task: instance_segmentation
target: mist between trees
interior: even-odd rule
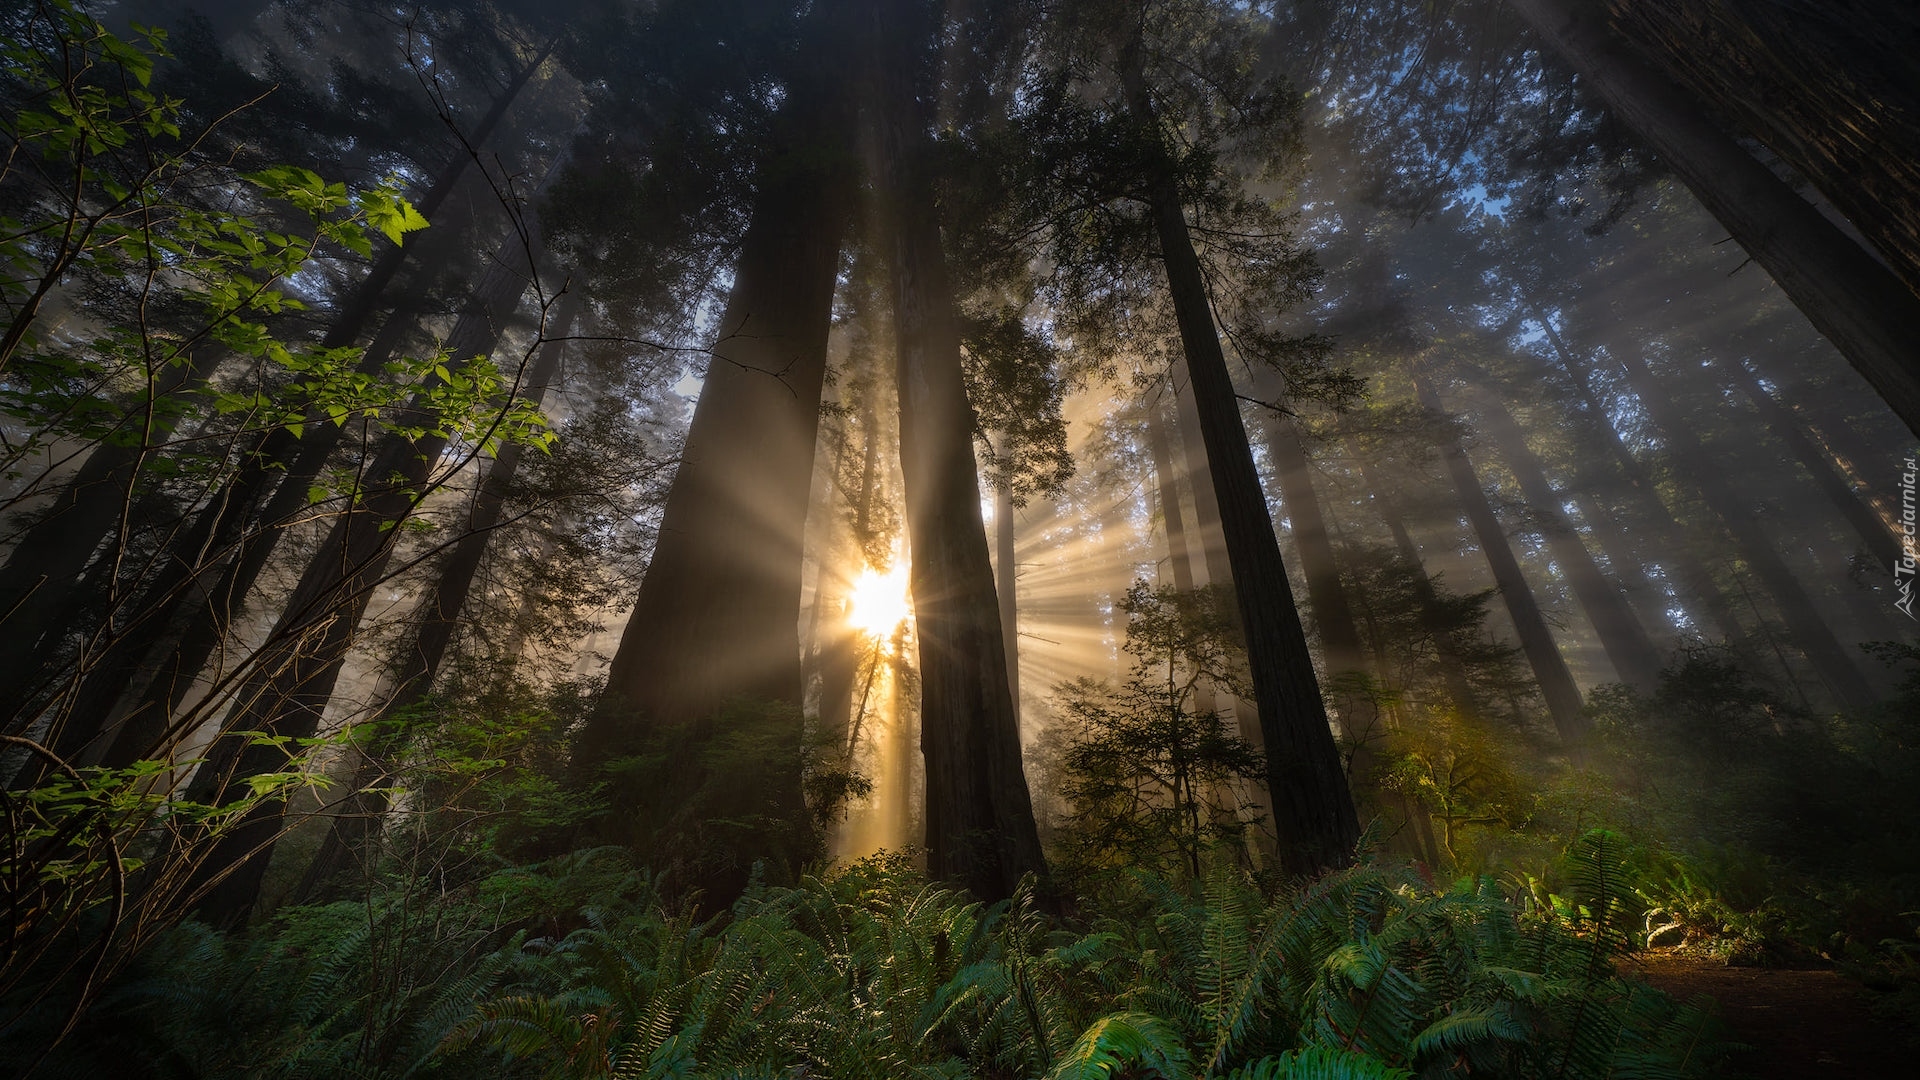
[[[1915,1013],[1920,638],[1911,610],[1911,460],[1920,423],[1920,18],[1885,0],[1816,9],[1736,0],[1212,3],[631,0],[411,4],[10,1],[1,7],[0,336],[0,1055],[18,1075],[1095,1076],[1716,1076],[1728,1049],[1710,1011],[1615,974],[1618,959],[1657,945],[1747,961],[1836,963]]]

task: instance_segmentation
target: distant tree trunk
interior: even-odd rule
[[[845,734],[849,729],[852,694],[862,651],[862,636],[846,624],[844,617],[831,616],[821,661],[820,722],[824,731]],[[864,553],[871,531],[871,511],[876,489],[879,441],[876,435],[874,410],[871,401],[864,404],[863,443],[860,488],[853,508],[855,550]]]
[[[925,835],[915,836],[913,828],[913,783],[916,760],[915,750],[916,700],[912,691],[915,674],[907,658],[907,626],[904,622],[895,628],[886,662],[892,667],[890,714],[892,734],[889,760],[881,772],[881,782],[876,786],[881,806],[889,808],[889,831],[893,840],[903,847],[925,845]],[[882,662],[877,655],[874,663]]]
[[[236,707],[187,789],[191,801],[226,804],[243,794],[249,778],[280,770],[288,751],[273,745],[255,745],[232,732],[258,732],[301,740],[316,733],[363,613],[384,575],[404,522],[426,496],[424,486],[447,443],[445,437],[389,434],[380,441],[365,472],[370,484],[353,508],[345,512],[308,564],[239,694]],[[212,923],[231,926],[243,922],[252,907],[282,825],[285,802],[271,799],[258,805],[216,843],[196,873],[191,887],[208,889],[197,910]],[[467,358],[492,353],[506,318],[527,286],[529,266],[502,258],[492,269],[447,341],[453,356]]]
[[[1385,485],[1364,453],[1356,454],[1362,471],[1362,477],[1373,497],[1373,501],[1395,542],[1396,550],[1402,561],[1417,572],[1413,580],[1417,601],[1420,605],[1424,622],[1431,630],[1444,684],[1455,708],[1463,713],[1472,714],[1478,710],[1479,703],[1467,678],[1460,653],[1450,633],[1442,623],[1438,593],[1425,569],[1419,548],[1412,538],[1396,505],[1392,490]]]
[[[1174,396],[1177,436],[1176,457],[1184,466],[1180,473],[1192,497],[1195,519],[1186,535],[1190,557],[1197,554],[1199,564],[1193,568],[1205,577],[1205,584],[1232,587],[1234,577],[1225,539],[1220,501],[1215,490],[1209,453],[1204,436],[1188,361],[1176,358],[1169,380],[1170,384],[1186,383]]]
[[[996,592],[999,602],[1009,690],[1017,724],[1021,711],[1018,636],[1017,565],[1014,508],[1010,482],[1004,478],[995,486],[995,553]]]
[[[1508,537],[1495,515],[1471,463],[1456,434],[1449,433],[1440,443],[1441,454],[1515,626],[1522,650],[1532,668],[1556,730],[1566,750],[1577,759],[1582,756],[1590,730],[1581,695],[1512,550]],[[1423,375],[1414,376],[1419,402],[1437,418],[1449,417],[1433,387]]]
[[[1543,330],[1586,409],[1594,431],[1598,434],[1607,452],[1631,486],[1640,504],[1642,522],[1652,527],[1654,541],[1677,568],[1679,583],[1701,606],[1709,619],[1728,642],[1738,642],[1743,630],[1726,595],[1711,572],[1692,549],[1680,524],[1672,515],[1646,467],[1626,447],[1593,386],[1585,362],[1577,359],[1546,315],[1536,305],[1528,313]]]
[[[1893,566],[1902,559],[1901,547],[1884,523],[1859,497],[1848,482],[1836,471],[1830,458],[1817,446],[1791,410],[1764,389],[1743,363],[1731,362],[1720,366],[1729,372],[1734,383],[1752,403],[1770,428],[1807,470],[1817,487],[1854,531],[1882,569],[1891,575]]]
[[[1861,673],[1786,563],[1771,544],[1754,511],[1717,477],[1719,471],[1682,413],[1675,406],[1665,387],[1658,383],[1636,350],[1627,346],[1616,350],[1632,388],[1660,431],[1676,461],[1699,478],[1702,495],[1738,547],[1747,564],[1781,608],[1791,641],[1806,655],[1834,697],[1843,707],[1856,708],[1872,703]]]
[[[1269,418],[1267,429],[1269,453],[1273,456],[1292,535],[1306,579],[1310,608],[1323,645],[1325,666],[1331,678],[1346,673],[1366,673],[1367,667],[1359,631],[1339,572],[1332,543],[1319,499],[1312,482],[1311,465],[1295,424],[1287,416],[1276,414]]]
[[[1188,594],[1196,587],[1189,552],[1186,525],[1180,499],[1178,476],[1174,469],[1161,404],[1150,400],[1146,406],[1146,426],[1150,454],[1155,473],[1157,500],[1168,541],[1170,570],[1177,591]]]
[[[1589,619],[1620,681],[1647,695],[1656,690],[1663,665],[1660,654],[1617,586],[1602,573],[1581,537],[1561,511],[1562,496],[1556,492],[1526,442],[1524,434],[1501,403],[1483,397],[1482,417],[1529,504],[1542,521],[1546,538]]]
[[[1708,118],[1692,98],[1636,56],[1613,34],[1599,5],[1575,0],[1508,0],[1510,4],[1570,66],[1586,78],[1606,105],[1667,162],[1706,207],[1880,394],[1913,432],[1920,432],[1920,343],[1911,330],[1920,324],[1920,297]]]
[[[411,646],[388,676],[390,694],[371,719],[374,723],[389,720],[422,701],[431,690],[466,606],[486,552],[503,515],[507,497],[516,478],[523,448],[518,442],[502,446],[469,508],[465,532],[441,563],[435,586],[421,607],[420,623]],[[327,882],[344,871],[381,826],[388,804],[393,758],[407,747],[411,733],[401,729],[377,733],[352,781],[349,796],[328,813],[334,817],[332,828],[295,891],[295,902],[304,902]],[[554,381],[567,339],[581,306],[577,293],[562,295],[541,333],[549,339],[542,344],[524,382],[524,396],[537,407]]]
[[[219,647],[259,573],[265,568],[281,534],[277,525],[305,509],[308,490],[343,437],[343,426],[310,422],[304,438],[283,427],[261,437],[243,455],[241,469],[174,540],[142,593],[149,600],[134,623],[117,631],[77,692],[64,754],[124,766],[150,748],[137,734],[121,745],[118,731],[131,715],[146,730],[162,730],[212,653]],[[414,206],[433,222],[473,161],[472,153],[488,141],[530,79],[555,48],[551,41],[518,71],[466,138],[466,144]],[[337,349],[356,342],[400,270],[419,245],[390,245],[381,253],[329,323],[320,346]],[[412,298],[404,298],[392,308],[363,355],[358,371],[377,375],[390,360],[411,320]],[[221,571],[221,555],[233,553]]]
[[[66,656],[66,637],[96,613],[74,602],[77,583],[104,543],[113,559],[133,523],[130,512],[143,469],[165,442],[168,427],[164,418],[148,430],[137,413],[127,421],[137,439],[131,446],[104,442],[95,447],[37,522],[16,543],[0,573],[0,727],[7,727],[62,680],[46,669],[47,660]],[[187,363],[154,373],[152,400],[159,401],[204,384],[218,364],[222,349],[202,346]],[[73,736],[63,736],[58,724],[43,740],[50,746],[70,746]],[[111,579],[117,567],[101,571]]]
[[[800,705],[805,687],[798,628],[804,561],[804,536],[811,492],[832,304],[849,212],[847,106],[834,75],[823,72],[796,81],[780,111],[769,151],[756,168],[757,189],[731,292],[664,511],[654,552],[608,674],[607,699],[579,740],[575,761],[589,768],[634,750],[652,726],[706,725],[732,699]]]
[[[1293,597],[1213,319],[1201,265],[1190,238],[1181,202],[1134,44],[1123,66],[1133,120],[1161,146],[1147,176],[1148,198],[1169,283],[1235,585],[1264,740],[1281,867],[1287,873],[1310,874],[1350,864],[1360,831],[1341,756],[1332,734]]]
[[[1174,395],[1175,432],[1179,438],[1172,455],[1178,466],[1173,473],[1175,497],[1183,484],[1192,497],[1195,518],[1189,526],[1184,521],[1180,549],[1192,581],[1220,590],[1223,597],[1234,594],[1234,574],[1227,548],[1222,518],[1187,361],[1176,357],[1165,383]],[[1211,680],[1204,680],[1196,689],[1194,708],[1202,714],[1217,712],[1232,719],[1242,741],[1264,751],[1266,746],[1258,705],[1230,694],[1222,694]],[[1236,604],[1228,613],[1244,645],[1247,636]],[[1257,810],[1271,819],[1271,808],[1256,795]]]
[[[1671,631],[1664,591],[1647,576],[1645,552],[1637,546],[1632,529],[1623,522],[1617,510],[1599,497],[1589,474],[1577,473],[1567,479],[1566,490],[1577,505],[1608,564],[1614,582],[1627,599],[1628,606],[1647,633],[1657,656],[1661,653],[1660,643]],[[1635,597],[1643,598],[1639,604],[1632,603]]]
[[[244,615],[246,597],[269,563],[286,526],[307,511],[309,489],[344,436],[344,428],[311,422],[304,439],[281,427],[252,446],[234,475],[169,547],[146,594],[153,600],[137,621],[124,629],[81,686],[73,712],[84,724],[74,730],[74,752],[110,766],[124,766],[149,754],[210,658],[227,641],[229,628]],[[371,342],[359,370],[373,372],[389,359],[408,320],[397,308]]]

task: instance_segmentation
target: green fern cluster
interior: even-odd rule
[[[1593,833],[1569,852],[1590,917],[1579,921],[1518,911],[1484,879],[1437,892],[1406,871],[1367,865],[1327,877],[1266,903],[1224,863],[1213,869],[1202,896],[1194,899],[1157,882],[1143,882],[1153,917],[1111,924],[1141,968],[1122,1003],[1131,1012],[1165,1018],[1178,1041],[1154,1052],[1169,1061],[1192,1047],[1199,1067],[1184,1075],[1227,1076],[1265,1059],[1265,1075],[1293,1075],[1285,1051],[1330,1052],[1353,1056],[1352,1075],[1383,1075],[1378,1066],[1424,1077],[1461,1074],[1520,1077],[1681,1076],[1709,1074],[1714,1061],[1708,1014],[1613,974],[1613,960],[1632,943],[1620,929],[1624,879],[1615,836]]]
[[[460,897],[397,893],[375,905],[300,909],[250,936],[229,938],[189,926],[147,960],[145,976],[113,990],[93,1029],[108,1037],[78,1044],[141,1063],[119,1074],[179,1077],[512,1077],[689,1080],[760,1077],[927,1078],[1410,1080],[1414,1077],[1680,1077],[1712,1075],[1707,1015],[1614,974],[1613,961],[1632,940],[1622,841],[1595,832],[1569,850],[1568,894],[1547,905],[1512,904],[1484,880],[1437,891],[1403,868],[1366,864],[1269,898],[1223,856],[1191,887],[1139,873],[1066,920],[1045,913],[1029,887],[990,907],[930,882],[901,857],[880,857],[790,888],[753,887],[727,914],[703,921],[671,903],[620,853],[606,848],[488,877]]]
[[[1395,867],[1361,866],[1269,900],[1223,858],[1194,894],[1142,874],[1127,893],[1103,898],[1106,914],[1073,931],[1040,912],[1028,890],[990,908],[926,883],[898,860],[870,861],[832,878],[748,894],[724,925],[659,914],[618,927],[591,925],[558,942],[530,946],[548,961],[542,983],[486,1004],[448,1040],[448,1048],[493,1047],[507,1059],[538,1062],[542,1077],[743,1077],[747,1076],[1116,1078],[1497,1077],[1709,1076],[1717,1060],[1706,1012],[1614,975],[1613,960],[1632,943],[1621,840],[1595,832],[1574,845],[1572,913],[1516,908],[1485,879],[1438,891]]]

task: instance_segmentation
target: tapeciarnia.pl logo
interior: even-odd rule
[[[1901,533],[1902,555],[1893,567],[1894,579],[1899,595],[1895,606],[1910,618],[1920,621],[1913,609],[1915,598],[1913,590],[1916,571],[1916,561],[1920,556],[1920,542],[1916,535],[1916,479],[1920,472],[1914,457],[1907,457],[1903,463],[1904,469],[1901,475]]]

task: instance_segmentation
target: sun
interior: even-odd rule
[[[863,570],[854,583],[848,598],[847,622],[850,626],[868,636],[878,639],[888,637],[911,613],[908,595],[908,577],[906,566],[896,565],[892,570],[883,574],[869,567]]]

